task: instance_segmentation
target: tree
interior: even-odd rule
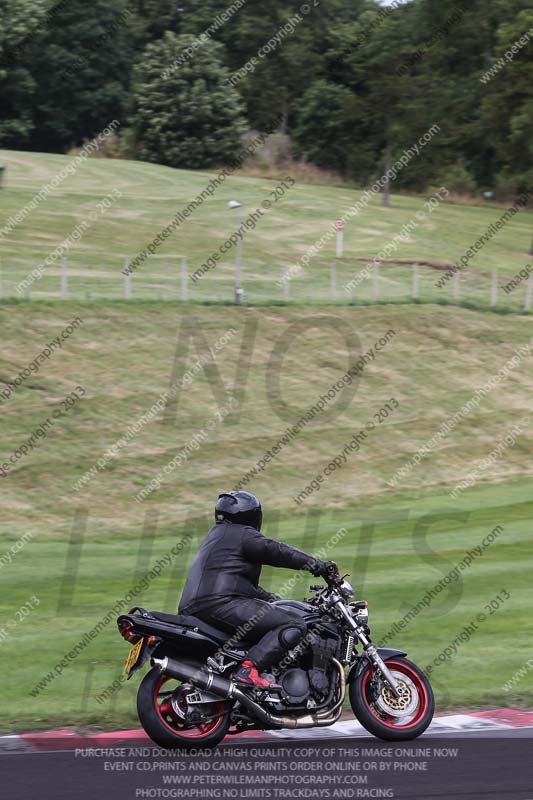
[[[500,176],[510,179],[515,185],[517,190],[531,189],[533,185],[533,142],[531,134],[533,123],[533,103],[531,95],[533,76],[533,40],[524,40],[524,34],[533,29],[533,11],[530,4],[516,0],[501,0],[498,4],[503,12],[508,12],[507,19],[502,20],[497,32],[498,42],[489,62],[486,66],[489,70],[497,65],[501,65],[483,86],[483,100],[480,118],[492,141]]]
[[[189,56],[186,48],[193,48],[194,37],[189,35],[176,35],[168,31],[161,41],[148,45],[134,71],[132,124],[140,157],[146,160],[177,167],[204,168],[229,162],[239,149],[240,137],[247,129],[238,94],[228,82],[229,72],[223,65],[224,48],[209,38]]]
[[[37,35],[46,11],[37,0],[0,0],[0,145],[4,147],[20,147],[26,145],[34,125],[32,111],[35,88],[35,81],[31,74],[27,60],[27,45]]]
[[[183,29],[182,22],[184,14],[183,6],[186,0],[129,0],[128,7],[134,12],[128,25],[132,38],[135,52],[140,54],[150,42],[160,39],[166,31],[171,31],[176,33],[191,32]]]
[[[469,174],[474,177],[478,186],[489,186],[496,167],[492,133],[482,121],[480,113],[483,91],[479,78],[486,67],[492,63],[497,29],[501,16],[497,3],[488,3],[484,0],[469,0],[468,4],[456,0],[421,0],[413,6],[411,43],[413,65],[408,71],[413,93],[405,100],[408,109],[417,111],[426,126],[430,120],[439,122],[441,130],[424,157],[409,167],[409,175],[417,178],[417,187],[427,185],[428,180],[455,180],[461,171],[467,183]],[[416,53],[422,53],[421,57],[414,59]]]
[[[302,98],[297,108],[297,121],[294,131],[294,137],[297,144],[297,154],[321,167],[332,169],[348,176],[351,171],[351,155],[353,150],[354,138],[360,107],[357,97],[346,87],[319,80],[312,84]]]
[[[345,105],[345,112],[337,121],[341,126],[343,116],[351,135],[346,138],[345,157],[348,176],[362,183],[381,177],[403,148],[402,137],[412,143],[409,132],[418,125],[405,110],[405,99],[411,91],[408,79],[397,73],[403,58],[403,50],[410,37],[410,28],[403,18],[412,11],[408,7],[399,9],[380,8],[375,2],[359,5],[357,16],[340,24],[333,20],[326,31],[327,48],[324,54],[322,67],[331,83],[343,88],[349,101]],[[324,96],[324,105],[329,107],[329,100]],[[387,187],[385,198],[389,204]]]
[[[37,86],[36,90],[34,118],[36,124],[32,144],[35,149],[48,150],[64,150],[94,136],[114,119],[124,122],[127,95],[126,91],[131,61],[133,56],[129,42],[128,29],[132,14],[124,0],[94,0],[89,4],[82,0],[61,0],[49,9],[39,46],[33,49],[32,68]]]

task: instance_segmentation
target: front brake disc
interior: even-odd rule
[[[403,691],[400,697],[396,697],[390,686],[384,682],[381,691],[375,702],[376,706],[387,715],[398,718],[411,715],[417,708],[419,701],[418,693],[415,685],[413,681],[402,673],[393,671],[392,674]]]

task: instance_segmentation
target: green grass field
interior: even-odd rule
[[[16,294],[16,286],[95,210],[99,215],[69,251],[69,293],[78,300],[124,296],[123,269],[126,257],[134,259],[174,216],[204,189],[214,174],[170,169],[162,166],[117,160],[88,159],[0,241],[2,295]],[[373,276],[360,276],[366,265],[410,222],[416,223],[411,233],[392,253],[393,259],[450,264],[460,258],[504,211],[491,205],[467,206],[443,203],[430,215],[422,197],[394,195],[392,209],[383,208],[379,196],[344,228],[344,257],[337,260],[337,302],[372,302],[376,293]],[[285,268],[298,263],[329,226],[361,197],[361,191],[336,186],[316,186],[297,182],[246,234],[243,249],[243,285],[249,303],[284,299],[280,281]],[[133,276],[133,296],[155,299],[174,299],[180,296],[181,262],[185,256],[190,273],[199,267],[237,227],[235,212],[226,208],[229,200],[238,199],[249,213],[270,197],[276,181],[232,175],[180,227]],[[476,254],[461,277],[460,297],[478,304],[489,304],[492,270],[498,274],[500,304],[517,310],[524,307],[525,284],[506,296],[502,286],[527,264],[533,224],[532,212],[521,212]],[[0,230],[9,218],[21,210],[69,162],[66,156],[0,150],[0,162],[7,167],[4,186],[0,191]],[[333,238],[290,283],[290,299],[306,303],[321,302],[330,298],[330,267],[335,258],[335,242]],[[199,301],[232,300],[235,251],[230,250],[215,268],[194,285],[189,282],[190,297]],[[383,264],[380,272],[379,297],[402,302],[411,297],[413,276],[409,266]],[[439,289],[435,284],[442,273],[428,267],[420,267],[418,292],[422,300],[453,300],[453,283]],[[32,298],[49,298],[60,294],[59,262],[54,262],[30,289]],[[98,202],[115,189],[123,193],[103,215],[98,212]],[[355,277],[358,284],[350,294],[342,288]],[[421,211],[427,215],[419,222],[416,216]]]
[[[301,416],[344,374],[350,362],[344,337],[367,353],[388,330],[395,334],[367,366],[355,390],[318,415],[246,486],[263,498],[268,534],[308,549],[321,549],[341,526],[348,532],[331,553],[368,600],[376,641],[498,524],[504,532],[475,562],[391,643],[406,648],[413,659],[425,667],[480,613],[488,614],[476,633],[432,675],[440,707],[532,704],[530,675],[507,694],[502,687],[530,656],[531,540],[531,427],[527,427],[482,476],[482,480],[455,500],[448,493],[531,409],[531,356],[524,357],[500,384],[393,489],[387,482],[415,451],[529,340],[528,319],[439,306],[313,307],[242,309],[148,302],[46,303],[0,305],[3,340],[0,381],[12,381],[74,317],[83,323],[6,401],[1,401],[2,463],[81,385],[86,393],[1,480],[0,569],[3,661],[18,668],[5,670],[1,687],[0,726],[4,731],[74,724],[135,725],[134,700],[137,677],[101,706],[95,699],[118,674],[127,649],[112,622],[35,698],[30,691],[185,532],[194,531],[193,544],[136,600],[149,607],[173,611],[194,546],[208,526],[216,492],[234,486]],[[78,492],[73,486],[188,368],[194,375],[173,406],[148,423]],[[299,506],[293,499],[391,398],[400,405],[368,434],[368,439]],[[161,487],[140,504],[133,497],[204,428],[210,433],[181,465],[163,477]],[[241,419],[222,418],[235,383],[243,391]],[[193,368],[206,345],[214,347],[232,329],[215,362],[202,369]],[[26,532],[33,536],[8,564],[3,557]],[[265,585],[280,589],[289,572],[265,573]],[[493,615],[483,609],[502,590],[511,595]],[[26,617],[16,612],[36,595],[39,603]],[[192,337],[189,352],[180,333]],[[296,595],[305,595],[306,580]]]

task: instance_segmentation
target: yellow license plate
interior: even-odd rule
[[[125,663],[124,669],[124,673],[128,674],[135,665],[137,661],[141,651],[144,640],[141,638],[136,644],[132,646],[129,653]]]

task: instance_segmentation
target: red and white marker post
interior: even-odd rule
[[[336,242],[336,257],[342,257],[343,253],[343,223],[342,219],[337,219],[335,222],[335,228],[337,233]]]

